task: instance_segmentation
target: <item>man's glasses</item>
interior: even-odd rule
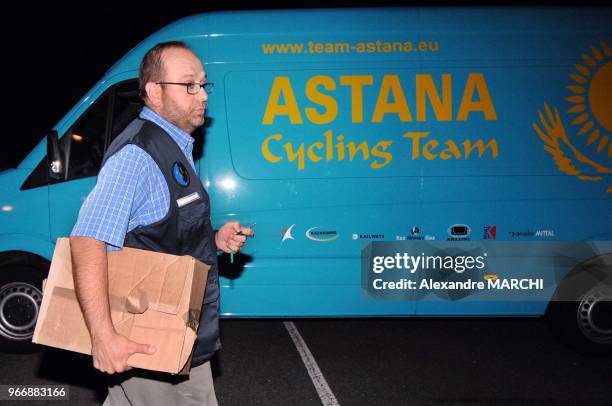
[[[167,82],[156,82],[156,84],[161,85],[176,85],[185,86],[187,93],[191,95],[195,95],[199,93],[201,89],[204,89],[207,94],[211,94],[215,83],[208,82],[203,84],[197,83],[189,83]]]

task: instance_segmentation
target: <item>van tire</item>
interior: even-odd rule
[[[49,266],[48,262],[39,257],[23,253],[19,253],[9,257],[3,256],[0,260],[0,351],[10,353],[26,353],[38,351],[41,347],[31,342],[42,299],[42,280],[47,277]]]
[[[550,302],[546,315],[551,331],[565,344],[577,352],[584,355],[612,355],[612,285],[607,281],[594,281],[590,278],[573,278],[564,282],[573,284],[571,291],[576,292],[573,301],[566,297],[561,297],[567,300],[554,300]]]

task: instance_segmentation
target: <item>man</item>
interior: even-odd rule
[[[75,288],[91,336],[93,367],[109,374],[120,373],[117,385],[110,385],[105,405],[178,405],[183,404],[216,405],[209,360],[220,347],[218,324],[219,312],[219,288],[216,249],[229,253],[239,251],[252,231],[236,222],[227,222],[215,233],[211,228],[209,199],[195,171],[192,155],[193,139],[189,134],[202,125],[208,98],[206,76],[200,60],[183,42],[168,42],[156,45],[143,58],[140,68],[139,85],[145,106],[139,116],[113,141],[106,154],[96,185],[82,206],[77,222],[71,234],[71,241]],[[170,377],[148,371],[128,371],[127,360],[133,353],[153,354],[156,349],[147,343],[135,343],[115,331],[110,318],[106,250],[116,250],[124,246],[180,255],[188,254],[211,265],[189,379]]]

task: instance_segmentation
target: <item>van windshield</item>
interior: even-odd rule
[[[46,155],[21,187],[27,189],[55,183],[96,176],[100,168],[105,151],[113,140],[138,113],[143,105],[138,93],[138,84],[136,80],[129,80],[110,87],[90,106],[60,138],[59,143],[63,163],[64,171],[62,179],[49,179],[46,172]]]

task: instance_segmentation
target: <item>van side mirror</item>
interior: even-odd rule
[[[58,180],[63,179],[64,169],[64,163],[62,159],[60,146],[59,145],[58,134],[56,130],[51,130],[47,136],[47,172],[50,178]]]

